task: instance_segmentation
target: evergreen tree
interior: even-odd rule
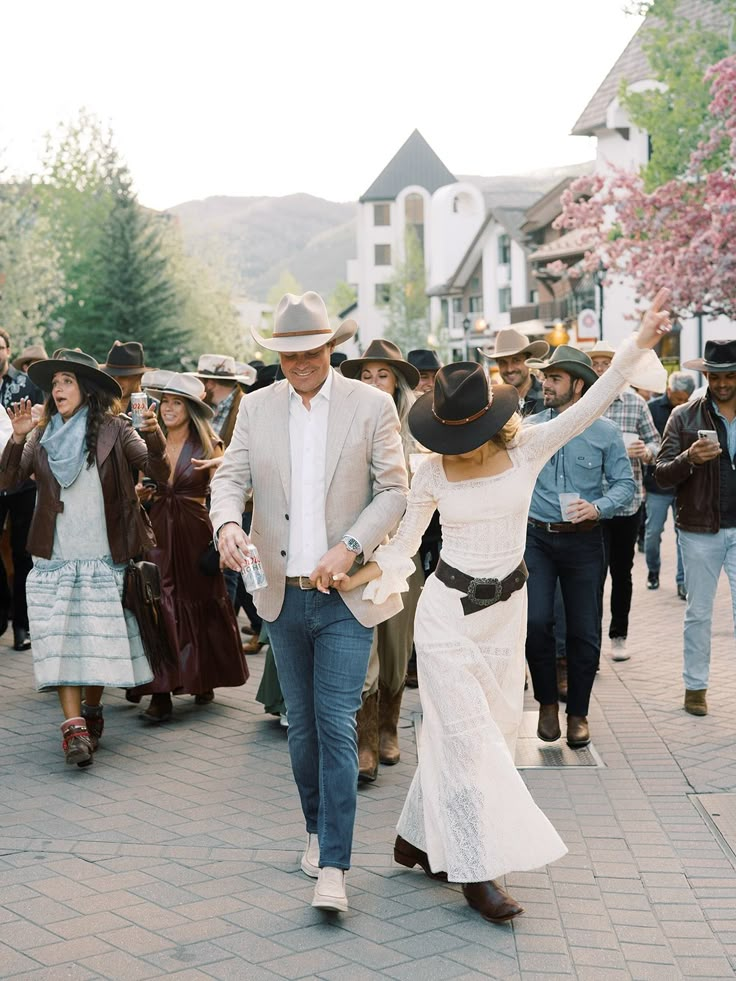
[[[406,231],[404,255],[394,266],[394,274],[390,283],[387,323],[385,337],[397,344],[405,356],[409,350],[427,347],[427,339],[430,331],[429,316],[429,302],[426,292],[426,276],[423,250],[415,231],[411,227]]]

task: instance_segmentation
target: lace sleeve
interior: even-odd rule
[[[404,592],[409,588],[407,580],[416,569],[413,558],[420,546],[423,534],[427,527],[437,506],[436,477],[437,458],[431,457],[421,463],[414,476],[408,498],[406,510],[395,536],[386,544],[379,547],[371,557],[381,568],[381,576],[365,585],[363,599],[381,605],[393,594]]]
[[[590,388],[580,400],[549,421],[523,428],[524,447],[529,455],[539,462],[540,468],[557,450],[571,439],[585,430],[593,421],[601,416],[619,393],[628,385],[628,380],[634,373],[647,368],[647,362],[656,357],[653,351],[636,346],[635,336],[631,336],[621,346],[615,355],[608,370]]]

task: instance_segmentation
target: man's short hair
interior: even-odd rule
[[[680,371],[674,371],[669,376],[667,386],[672,391],[682,391],[687,392],[689,396],[694,391],[695,385],[693,377],[686,372]]]
[[[5,329],[0,327],[0,336],[4,341],[8,349],[10,349],[10,335]]]

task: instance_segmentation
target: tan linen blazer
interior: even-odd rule
[[[408,490],[407,473],[401,444],[399,420],[391,397],[361,382],[347,379],[333,370],[329,410],[326,455],[326,519],[328,546],[333,547],[348,533],[363,545],[363,559],[367,561],[404,514]],[[288,541],[291,474],[289,436],[289,383],[284,380],[242,398],[233,437],[211,484],[211,519],[215,531],[228,521],[240,523],[245,500],[252,495],[254,504],[251,538],[259,550],[269,585],[253,594],[259,615],[269,623],[278,618],[284,599]],[[362,599],[363,587],[340,596],[359,622],[370,628],[397,613],[403,607],[398,595],[379,606]]]

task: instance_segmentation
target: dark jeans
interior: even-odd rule
[[[641,521],[641,507],[635,514],[628,516],[620,516],[600,522],[603,530],[606,553],[606,567],[611,576],[611,585],[609,638],[626,638],[628,634],[628,624],[632,598],[632,571],[637,540]],[[600,587],[602,592],[605,577],[605,573]]]
[[[528,620],[526,655],[532,679],[535,699],[541,704],[557,703],[555,640],[553,635],[555,591],[559,579],[566,620],[566,645],[568,672],[567,714],[586,717],[600,654],[600,583],[604,566],[602,531],[597,527],[588,532],[570,533],[554,533],[528,526],[525,559],[529,572],[528,589]]]
[[[11,613],[14,629],[29,629],[26,595],[26,579],[32,567],[32,558],[26,550],[26,543],[35,506],[36,490],[34,486],[12,494],[0,495],[0,528],[2,528],[9,513],[10,519],[10,538],[14,577],[12,595],[12,613],[11,609],[11,593],[5,568],[0,560],[0,610],[6,613]]]

